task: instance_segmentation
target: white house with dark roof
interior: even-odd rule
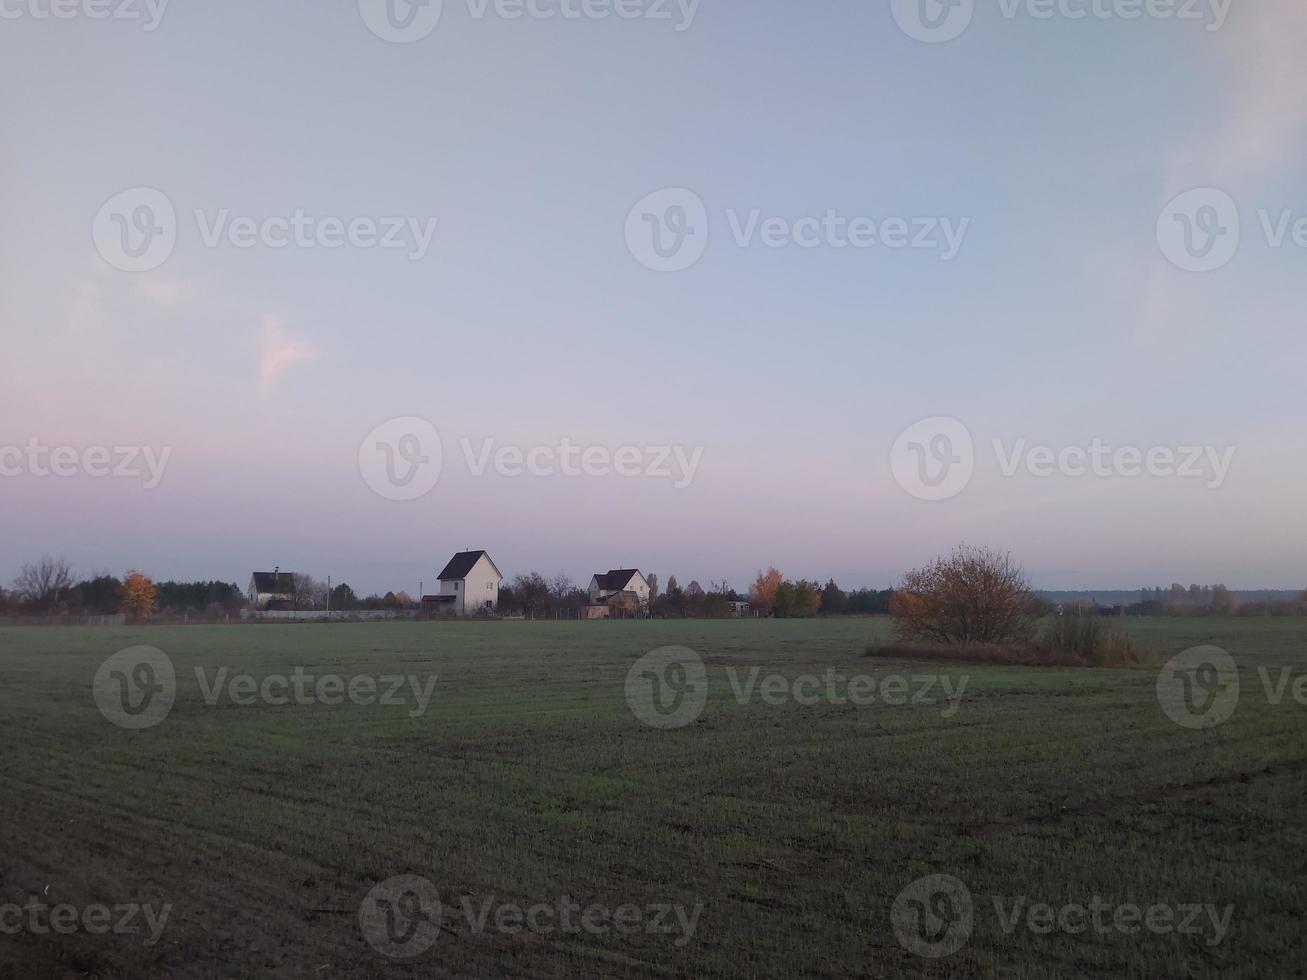
[[[280,571],[279,566],[272,572],[253,572],[247,591],[247,600],[259,610],[291,609],[294,605],[295,591],[293,573]]]
[[[650,596],[650,587],[642,573],[637,569],[619,569],[593,575],[589,588],[589,600],[592,605],[605,604],[612,596],[627,592],[634,593],[641,608],[647,607]]]
[[[455,615],[471,615],[485,611],[494,611],[497,607],[499,590],[503,577],[485,550],[457,553],[439,574],[440,589],[436,595],[424,596],[422,600],[424,606],[435,606]]]

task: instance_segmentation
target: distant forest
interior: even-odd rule
[[[1114,590],[1036,590],[1039,597],[1056,604],[1096,604],[1102,606],[1128,606],[1150,601],[1161,601],[1184,605],[1207,606],[1212,604],[1212,587],[1171,586],[1156,589]],[[1237,604],[1272,602],[1294,603],[1302,596],[1301,590],[1266,590],[1228,590],[1228,594]]]

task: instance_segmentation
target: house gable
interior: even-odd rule
[[[460,581],[466,578],[483,558],[502,582],[503,576],[485,550],[456,553],[437,577],[441,581]]]
[[[251,577],[250,588],[250,594],[279,595],[292,595],[294,591],[294,580],[293,573],[287,572],[254,572]]]
[[[649,597],[649,589],[647,581],[638,569],[615,569],[604,573],[595,573],[592,577],[589,590],[592,603],[602,602],[612,595],[629,592],[637,596],[640,602],[647,602]]]
[[[470,551],[456,554],[439,574],[440,590],[442,596],[453,600],[453,607],[459,615],[497,607],[499,590],[503,575],[485,551]]]

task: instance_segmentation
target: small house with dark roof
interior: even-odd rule
[[[281,610],[293,608],[295,599],[295,589],[293,572],[281,573],[278,566],[271,572],[253,572],[247,592],[248,601],[259,610]]]
[[[619,569],[593,575],[589,588],[589,600],[592,605],[607,605],[611,597],[632,593],[638,606],[643,609],[648,606],[650,598],[650,590],[648,582],[638,569]]]
[[[485,550],[458,552],[438,575],[440,586],[438,594],[422,597],[423,606],[455,615],[472,615],[482,612],[493,612],[497,607],[499,590],[503,577]]]

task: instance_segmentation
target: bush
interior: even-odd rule
[[[1076,654],[1057,650],[1042,644],[1027,643],[1011,644],[971,644],[966,646],[931,643],[897,643],[870,647],[864,653],[864,657],[912,661],[942,661],[1004,666],[1038,666],[1083,667],[1088,665]]]
[[[1106,646],[1095,662],[1078,651],[1056,647],[1046,642],[1026,642],[1010,644],[971,644],[967,646],[926,643],[897,643],[870,647],[864,652],[864,657],[909,661],[938,661],[1000,666],[1084,668],[1089,667],[1127,667],[1139,665],[1139,655],[1128,642],[1124,647]]]
[[[1041,634],[1042,642],[1053,649],[1075,654],[1091,666],[1124,665],[1138,664],[1140,658],[1139,651],[1132,642],[1099,617],[1090,615],[1064,615],[1047,619]]]
[[[901,586],[893,592],[890,611],[897,620],[898,635],[904,640],[948,645],[1005,644],[1027,640],[1033,625],[1032,604],[1033,594],[1022,570],[1008,554],[963,546],[927,566],[907,573]]]
[[[908,642],[869,647],[863,656],[887,659],[962,662],[992,665],[1071,667],[1130,667],[1139,665],[1145,658],[1144,652],[1106,623],[1093,616],[1061,616],[1046,620],[1038,639],[1004,643],[984,643],[960,644]]]

